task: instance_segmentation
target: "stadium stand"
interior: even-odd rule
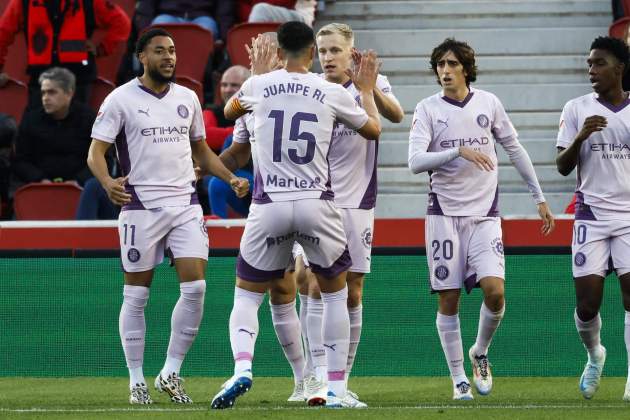
[[[591,91],[587,76],[585,57],[591,42],[596,36],[606,34],[611,18],[611,3],[607,0],[577,1],[568,2],[556,0],[541,2],[449,1],[440,2],[418,1],[396,2],[396,7],[381,1],[338,1],[328,5],[324,15],[318,17],[315,30],[328,23],[338,21],[350,24],[355,31],[356,46],[361,49],[374,48],[383,60],[382,73],[388,76],[405,111],[405,117],[401,125],[385,122],[379,150],[379,197],[376,210],[376,217],[417,217],[424,214],[428,176],[412,176],[407,167],[408,134],[415,105],[423,98],[437,92],[439,88],[429,67],[429,54],[433,47],[448,36],[469,42],[478,54],[479,75],[475,86],[495,93],[502,101],[520,135],[520,140],[531,155],[547,198],[554,212],[560,213],[571,199],[575,181],[573,175],[563,178],[555,169],[555,141],[561,108],[566,101]],[[499,146],[500,160],[500,207],[502,214],[535,214],[535,207],[524,184]]]
[[[8,114],[14,117],[19,124],[28,100],[28,90],[26,84],[20,81],[10,79],[7,83],[7,85],[3,87],[1,92],[2,96],[0,102],[0,111]]]
[[[14,201],[15,216],[17,220],[74,220],[82,188],[76,185],[67,183],[32,183],[23,186],[15,192]]]
[[[613,37],[619,38],[623,38],[630,23],[630,16],[626,16],[626,17],[619,19],[612,24],[609,29],[609,35]]]
[[[280,23],[269,22],[271,23],[245,23],[236,25],[229,30],[228,35],[227,49],[231,64],[234,65],[242,65],[249,68],[249,58],[245,46],[247,44],[251,44],[251,38],[265,32],[275,32]]]

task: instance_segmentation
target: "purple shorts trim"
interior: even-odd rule
[[[352,266],[352,262],[347,246],[346,246],[345,250],[337,260],[328,268],[324,268],[310,261],[311,270],[315,273],[320,275],[326,278],[331,279],[337,276],[341,273],[348,270]]]
[[[238,277],[244,280],[255,282],[264,282],[276,279],[284,278],[284,269],[274,270],[270,271],[262,270],[257,269],[248,264],[242,257],[240,253],[237,258],[236,269],[236,273]]]

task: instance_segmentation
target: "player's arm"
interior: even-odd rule
[[[222,151],[219,157],[226,168],[231,171],[235,171],[247,165],[251,157],[251,143],[239,143],[233,141],[228,148]]]
[[[238,99],[235,94],[226,104],[224,108],[224,114],[227,120],[236,120],[244,115],[248,112],[243,106]]]
[[[117,205],[123,205],[131,202],[131,195],[126,193],[125,186],[128,177],[121,177],[114,179],[110,176],[105,156],[108,150],[111,146],[111,143],[93,138],[88,153],[87,164],[93,174],[97,179],[106,192],[111,201]]]
[[[374,93],[379,66],[377,61],[377,57],[375,52],[371,50],[362,55],[360,65],[358,70],[355,75],[349,69],[348,71],[352,79],[355,86],[360,92],[361,103],[368,116],[368,120],[361,128],[357,129],[358,133],[368,140],[377,140],[381,132],[381,124],[377,106],[376,106]]]
[[[200,166],[202,174],[211,174],[221,179],[230,185],[239,198],[245,197],[249,190],[249,181],[244,178],[237,177],[229,170],[225,166],[222,161],[207,145],[204,139],[197,141],[190,141],[193,160]]]
[[[579,132],[578,132],[573,141],[567,148],[558,147],[558,154],[556,158],[556,163],[559,173],[565,176],[569,175],[577,165],[580,150],[582,143],[588,139],[592,133],[601,131],[607,126],[607,121],[605,117],[594,115],[585,119],[584,124]]]
[[[375,103],[379,113],[388,120],[394,123],[400,123],[404,116],[404,112],[400,104],[396,98],[392,95],[388,95],[384,93],[377,87],[374,90],[374,97]]]

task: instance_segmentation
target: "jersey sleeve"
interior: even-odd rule
[[[245,144],[243,143],[249,143],[250,135],[245,122],[246,114],[235,121],[233,135],[233,142]]]
[[[387,77],[387,76],[379,74],[377,78],[376,85],[376,86],[381,92],[387,96],[395,98],[391,85]]]
[[[235,95],[235,97],[239,104],[244,110],[248,111],[252,111],[254,105],[257,101],[254,95],[254,90],[253,86],[256,76],[252,76],[244,82],[239,90]]]
[[[416,107],[413,118],[409,136],[409,158],[417,151],[426,152],[433,136],[433,131],[431,121],[423,102],[420,102]]]
[[[492,132],[494,137],[498,140],[511,137],[517,137],[517,133],[508,116],[503,105],[497,97],[493,95],[493,102],[494,112],[492,124]]]
[[[359,129],[365,125],[369,118],[365,110],[360,107],[350,93],[340,85],[334,84],[331,90],[332,96],[331,106],[332,106],[334,110],[336,119],[342,122],[346,126],[352,129]]]
[[[203,112],[198,98],[196,94],[191,91],[191,95],[193,99],[193,112],[189,137],[191,141],[200,141],[206,137],[205,126],[203,116]]]
[[[124,124],[123,112],[117,100],[116,90],[107,96],[103,102],[98,112],[92,128],[91,137],[95,139],[110,143],[114,143],[117,137],[123,128]]]
[[[570,146],[578,132],[578,125],[577,118],[575,114],[573,104],[572,102],[568,102],[564,107],[560,119],[559,128],[556,147],[567,148]]]

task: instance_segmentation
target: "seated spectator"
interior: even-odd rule
[[[15,139],[17,135],[17,125],[15,119],[8,114],[0,113],[0,218],[4,219],[9,217],[9,194],[10,166],[10,160],[14,149]]]
[[[251,203],[251,192],[254,184],[253,175],[253,166],[250,158],[248,165],[241,169],[236,170],[234,173],[236,176],[248,179],[250,186],[250,194],[243,198],[238,198],[229,185],[219,178],[211,176],[204,177],[203,181],[207,186],[211,210],[211,214],[221,218],[228,218],[228,206],[242,217],[247,217],[249,211],[249,207]],[[222,149],[223,150],[227,149],[232,143],[232,135],[229,135],[226,139]]]
[[[234,0],[200,0],[192,1],[170,0],[137,0],[135,22],[139,34],[149,25],[163,23],[194,23],[212,32],[214,40],[225,40],[229,29],[234,23],[235,15],[235,5]]]
[[[234,122],[225,118],[223,109],[228,100],[238,91],[243,83],[249,78],[250,74],[249,70],[243,66],[237,65],[229,68],[223,73],[220,83],[220,95],[221,103],[209,106],[203,113],[204,123],[206,131],[206,141],[210,148],[219,153],[227,136],[232,133]]]
[[[241,0],[239,4],[239,16],[242,17],[242,21],[253,22],[277,22],[300,21],[312,27],[314,20],[318,1],[312,0]]]
[[[115,205],[109,198],[105,190],[95,177],[91,177],[84,184],[77,209],[76,220],[100,220],[117,219],[121,209],[120,206]],[[113,147],[106,157],[109,171],[113,179],[121,176]]]
[[[40,1],[10,0],[0,19],[0,88],[6,84],[9,76],[1,71],[8,49],[17,34],[21,31],[26,35],[27,43],[28,64],[27,71],[30,76],[29,89],[29,107],[36,107],[40,106],[39,76],[49,68],[57,66],[67,68],[75,74],[76,79],[75,98],[84,103],[89,103],[89,94],[90,88],[97,75],[94,57],[111,54],[119,42],[126,42],[130,32],[130,20],[122,8],[107,0]],[[96,27],[106,30],[106,34],[100,45],[95,45],[90,39]]]
[[[39,78],[41,89],[41,102],[43,107],[27,110],[20,123],[16,145],[16,155],[12,165],[13,179],[17,185],[35,182],[71,182],[82,186],[91,175],[86,163],[87,155],[91,140],[91,129],[96,116],[90,107],[78,101],[73,101],[75,90],[75,76],[66,68],[54,67],[42,73]]]

